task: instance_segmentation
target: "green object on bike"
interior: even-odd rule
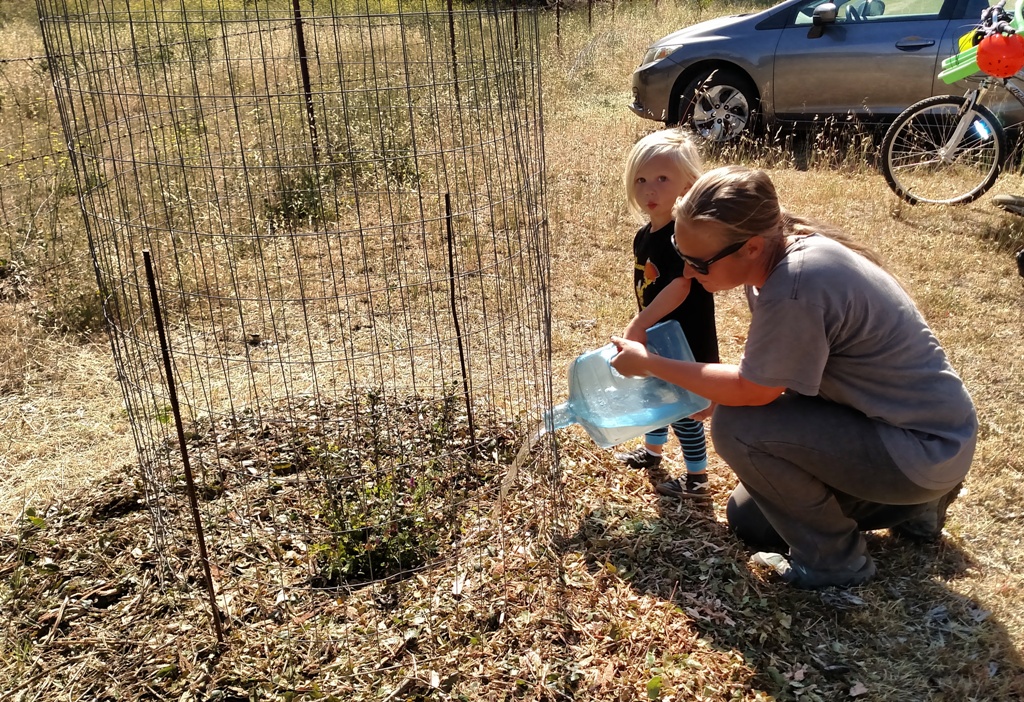
[[[977,63],[977,46],[972,46],[967,49],[947,58],[942,61],[942,69],[938,76],[945,84],[950,84],[966,78],[976,73],[980,70]],[[1022,17],[1022,6],[1024,6],[1024,0],[1018,0],[1010,24],[1017,32],[1024,32],[1024,17]]]
[[[972,75],[980,70],[976,62],[977,47],[973,46],[968,49],[945,59],[942,62],[942,71],[937,75],[941,80],[948,84],[962,80]]]

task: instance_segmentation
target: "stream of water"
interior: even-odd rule
[[[504,500],[518,476],[519,471],[528,459],[531,451],[541,438],[550,429],[550,416],[546,415],[545,420],[538,423],[521,447],[502,482],[497,500],[492,514],[496,516],[500,513]]]

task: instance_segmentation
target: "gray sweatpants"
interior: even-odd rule
[[[920,514],[927,504],[947,493],[949,489],[931,490],[915,485],[895,465],[874,428],[875,421],[849,407],[793,393],[785,393],[769,405],[757,407],[716,407],[710,426],[714,449],[730,466],[741,482],[731,496],[727,510],[730,526],[741,539],[758,549],[777,551],[788,545],[791,559],[814,570],[843,569],[867,550],[861,531],[895,526]]]

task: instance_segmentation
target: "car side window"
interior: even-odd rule
[[[885,21],[898,21],[913,18],[927,19],[939,17],[946,0],[812,0],[800,6],[795,15],[794,24],[798,26],[812,25],[814,9],[825,2],[832,1],[837,7],[836,24]]]
[[[891,18],[898,18],[902,19],[911,17],[938,18],[944,4],[942,0],[885,0],[885,7],[884,16]]]
[[[964,14],[964,18],[971,20],[979,20],[983,11],[996,4],[999,0],[970,0]],[[1012,0],[1007,0],[1006,4],[1008,11],[1014,3]]]

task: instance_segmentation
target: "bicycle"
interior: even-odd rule
[[[903,111],[886,131],[881,148],[881,169],[888,184],[895,194],[910,203],[957,204],[971,202],[985,193],[994,185],[1008,157],[1008,139],[1004,127],[991,109],[981,103],[987,93],[998,87],[1007,91],[1024,106],[1024,70],[1014,76],[1001,78],[982,73],[979,84],[961,96],[949,95],[933,96],[916,102]],[[1024,34],[1023,0],[1018,0],[1012,17],[1004,11],[1004,0],[986,10],[977,29],[961,39],[961,51],[945,59],[938,77],[948,84],[974,76],[980,69],[977,61],[978,41],[997,33],[1006,36],[1018,32]]]

